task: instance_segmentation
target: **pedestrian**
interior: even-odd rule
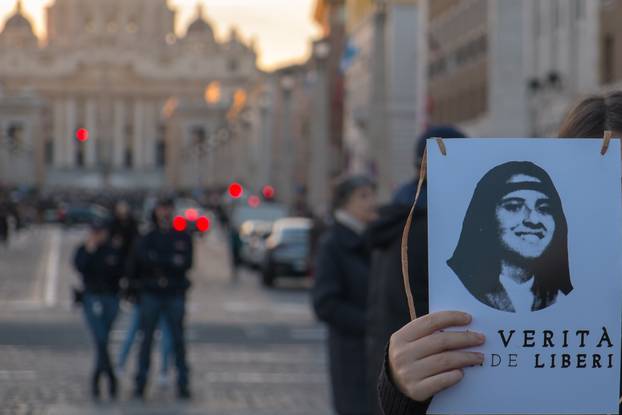
[[[415,197],[418,181],[418,175],[423,158],[427,138],[434,137],[459,138],[465,137],[464,133],[451,126],[438,125],[429,128],[416,139],[413,165],[415,172],[414,178],[400,187],[395,193],[391,203],[379,209],[379,218],[371,224],[367,233],[368,242],[372,250],[372,262],[368,300],[368,317],[366,339],[368,366],[368,388],[375,414],[382,414],[377,397],[377,382],[383,363],[387,344],[391,335],[410,320],[401,276],[401,239],[404,226]],[[423,185],[414,214],[414,220],[409,236],[409,246],[417,246],[413,260],[409,261],[411,283],[418,303],[427,310],[427,209],[426,187]]]
[[[117,247],[121,252],[125,263],[126,264],[135,240],[138,235],[138,227],[137,222],[131,212],[130,206],[125,200],[121,199],[115,205],[112,218],[109,227],[110,237],[111,243]]]
[[[344,178],[336,187],[334,197],[334,223],[321,238],[316,263],[315,282],[312,292],[313,305],[317,317],[328,325],[329,330],[328,345],[330,373],[334,406],[339,415],[361,415],[370,413],[369,400],[366,385],[366,365],[365,340],[367,289],[370,266],[370,256],[363,235],[368,224],[376,218],[376,198],[375,185],[369,178],[362,176]]]
[[[94,341],[96,352],[95,366],[91,380],[91,396],[97,400],[100,396],[100,378],[105,375],[108,379],[110,397],[114,399],[117,395],[117,381],[113,369],[108,350],[109,338],[119,307],[119,284],[123,269],[120,252],[110,243],[106,223],[97,221],[92,223],[87,240],[77,248],[74,260],[74,265],[82,277],[83,290],[82,299],[83,309],[86,321]]]
[[[154,333],[162,317],[170,329],[177,372],[177,392],[180,399],[190,399],[189,370],[186,360],[186,348],[184,336],[184,324],[187,292],[190,287],[190,282],[187,276],[193,262],[193,243],[190,234],[185,231],[177,231],[172,228],[174,205],[172,199],[162,199],[157,202],[153,217],[155,221],[154,228],[139,240],[136,246],[135,258],[137,263],[137,270],[134,276],[138,278],[138,300],[140,304],[140,325],[143,335],[140,348],[134,395],[138,398],[144,398],[150,364],[150,357]]]
[[[131,212],[130,206],[126,200],[121,199],[116,202],[109,228],[111,243],[120,250],[126,273],[135,272],[133,261],[130,261],[135,241],[138,235],[138,227],[137,222]],[[126,274],[122,285],[124,289],[125,297],[133,306],[130,322],[116,362],[117,374],[121,377],[125,370],[125,366],[136,335],[140,328],[140,304],[137,300],[134,288],[129,286],[135,279],[129,278]],[[158,383],[162,385],[167,384],[167,375],[172,348],[170,332],[164,318],[161,318],[159,326],[161,335],[161,350],[162,356]]]
[[[481,364],[481,358],[464,350],[482,344],[483,339],[473,332],[442,332],[447,328],[464,326],[470,323],[472,316],[458,311],[446,311],[428,314],[427,304],[415,298],[415,305],[418,318],[406,324],[392,335],[389,342],[387,355],[378,382],[379,396],[385,415],[414,415],[425,414],[431,400],[435,394],[460,382],[463,378],[461,368]],[[622,90],[604,95],[593,96],[582,100],[567,115],[560,128],[559,137],[568,138],[593,138],[602,139],[605,130],[612,131],[614,137],[622,137]],[[442,365],[448,359],[430,359],[446,352],[454,353],[449,365]],[[412,252],[422,249],[423,241],[418,241],[409,251],[411,261],[416,259]],[[427,279],[423,275],[420,284],[427,284]],[[422,364],[422,357],[425,355],[427,364]],[[423,347],[427,348],[425,353],[421,353]]]

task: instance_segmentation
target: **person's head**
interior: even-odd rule
[[[367,224],[375,220],[377,216],[376,184],[369,178],[365,176],[351,176],[343,179],[336,185],[333,200],[333,206],[334,210],[343,210],[359,221]]]
[[[622,137],[622,91],[617,91],[608,94],[591,96],[583,99],[569,111],[561,125],[558,136],[561,138],[602,138],[606,130],[612,131],[614,137]]]
[[[436,137],[445,138],[466,138],[467,136],[461,131],[455,127],[450,125],[435,125],[429,127],[421,134],[419,136],[416,141],[415,152],[415,163],[416,173],[418,174],[423,157],[427,139]]]
[[[488,171],[478,183],[466,213],[458,244],[448,264],[461,278],[466,285],[471,284],[481,293],[490,292],[496,286],[503,261],[522,267],[535,276],[534,289],[549,296],[559,290],[567,294],[572,289],[568,265],[567,240],[567,223],[559,195],[550,177],[543,169],[531,162],[523,161],[514,161],[499,165]]]
[[[92,222],[91,221],[89,230],[90,236],[98,245],[103,243],[107,240],[109,233],[107,224],[101,220],[96,220]]]
[[[158,201],[154,209],[154,220],[158,227],[166,229],[171,227],[172,223],[174,208],[174,201],[170,198],[162,198],[158,200]]]
[[[130,211],[130,207],[128,203],[124,200],[119,200],[115,205],[115,207],[114,212],[116,217],[122,219],[126,219],[129,217]]]

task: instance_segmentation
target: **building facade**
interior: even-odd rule
[[[489,137],[546,137],[555,136],[564,115],[577,99],[586,95],[619,88],[622,80],[622,30],[617,22],[622,15],[622,2],[615,0],[592,1],[588,0],[515,1],[509,0],[425,0],[429,11],[423,32],[428,38],[428,90],[425,97],[428,101],[428,120],[433,123],[458,123],[470,136]]]
[[[41,40],[34,36],[30,22],[22,13],[19,0],[14,14],[8,19],[0,36],[0,82],[3,87],[0,105],[8,105],[10,100],[32,100],[32,116],[5,121],[5,132],[18,130],[25,147],[31,149],[27,168],[32,172],[29,184],[44,186],[94,187],[105,185],[116,187],[160,187],[165,185],[188,186],[201,183],[196,177],[199,170],[207,176],[208,165],[188,172],[174,167],[191,163],[186,158],[197,153],[188,148],[203,145],[197,135],[212,141],[212,133],[223,128],[225,109],[235,104],[235,94],[253,88],[260,76],[253,47],[245,44],[233,29],[227,41],[218,42],[201,8],[183,37],[178,38],[174,31],[175,12],[162,0],[56,0],[47,10],[47,39]],[[25,184],[22,176],[14,175],[12,163],[20,162],[10,154],[16,150],[1,144],[3,181]],[[174,117],[180,110],[203,105],[199,116]],[[76,141],[76,131],[86,129],[89,140]],[[218,99],[207,100],[209,87]]]
[[[419,7],[414,0],[404,0],[388,2],[360,1],[346,1],[348,45],[350,52],[345,69],[346,82],[344,129],[344,140],[348,155],[348,170],[352,173],[370,174],[377,180],[380,198],[386,201],[397,186],[414,176],[414,157],[415,139],[420,129],[421,115],[417,113],[418,88],[424,88],[418,78],[418,66]]]

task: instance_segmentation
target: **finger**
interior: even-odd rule
[[[411,398],[415,399],[419,401],[424,401],[444,390],[458,383],[463,379],[464,375],[463,371],[459,369],[456,369],[429,377],[419,382],[413,389]]]
[[[467,332],[438,332],[422,338],[407,345],[409,356],[412,360],[419,360],[429,356],[449,351],[468,348],[482,345],[485,341],[484,335],[479,333],[466,331]]]
[[[430,356],[415,362],[416,367],[420,374],[420,378],[422,379],[436,375],[444,372],[482,364],[484,360],[484,355],[480,353],[459,351],[450,351]]]
[[[466,313],[457,311],[441,311],[423,316],[412,321],[405,326],[396,333],[400,338],[407,342],[411,342],[419,339],[441,330],[451,327],[456,327],[468,325],[472,319],[470,315]]]

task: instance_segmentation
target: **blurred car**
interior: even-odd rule
[[[305,277],[309,275],[311,270],[310,257],[310,240],[313,223],[310,219],[304,218],[286,218],[278,220],[274,223],[273,230],[266,242],[266,250],[262,268],[262,281],[263,285],[269,287],[273,286],[277,277]]]
[[[209,213],[197,202],[193,199],[185,198],[175,200],[175,210],[173,227],[177,230],[187,230],[192,233],[196,233],[203,234],[208,231],[212,223],[212,219]]]
[[[58,212],[58,221],[66,226],[78,225],[91,223],[95,221],[107,221],[110,217],[109,211],[103,207],[95,204],[75,204],[61,207]]]
[[[280,219],[286,218],[288,214],[287,207],[279,203],[267,202],[263,202],[260,206],[252,207],[245,205],[239,205],[234,207],[231,213],[231,225],[236,229],[240,229],[243,223],[250,220],[263,221],[272,223]]]
[[[241,244],[240,253],[242,262],[247,265],[254,268],[259,268],[263,262],[266,250],[266,241],[272,230],[272,222],[259,220],[248,220],[241,225],[239,230]]]

